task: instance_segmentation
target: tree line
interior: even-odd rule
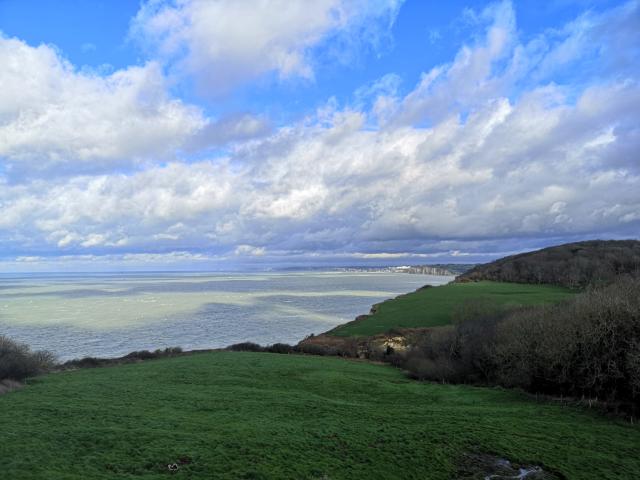
[[[551,284],[574,288],[584,288],[589,285],[606,285],[622,275],[640,276],[640,240],[605,241],[594,240],[567,244],[503,258],[490,263],[477,266],[457,277],[456,282],[463,282],[484,280],[536,284]]]

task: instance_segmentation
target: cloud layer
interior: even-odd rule
[[[155,255],[192,261],[259,262],[414,262],[477,259],[488,253],[503,253],[574,238],[637,236],[640,219],[640,92],[637,48],[611,56],[614,44],[640,45],[639,8],[636,1],[598,15],[586,14],[557,31],[549,31],[525,42],[519,36],[512,4],[504,2],[474,14],[480,34],[475,42],[462,46],[452,62],[427,69],[414,89],[400,94],[393,74],[355,93],[351,106],[330,101],[300,123],[271,129],[268,120],[242,116],[217,122],[206,119],[200,110],[170,97],[160,68],[153,62],[104,76],[76,71],[49,46],[31,47],[15,39],[0,39],[0,55],[10,67],[0,73],[0,83],[11,88],[0,93],[0,150],[6,174],[0,185],[0,247],[14,256],[37,262],[52,255],[118,255]],[[282,75],[307,75],[306,49],[350,17],[345,3],[313,3],[326,14],[303,32],[283,32],[271,40],[278,23],[266,22],[255,51],[232,52],[234,59],[265,56],[253,71],[234,71],[246,78],[274,70]],[[235,69],[210,40],[197,34],[198,27],[182,17],[199,8],[217,17],[221,8],[245,8],[223,2],[150,4],[138,16],[161,33],[162,50],[186,49],[192,60]],[[228,142],[232,145],[214,158],[187,158],[182,152]],[[567,65],[583,66],[585,75],[577,82]],[[44,178],[41,173],[55,167],[67,174]],[[132,165],[138,168],[115,172],[111,165]],[[18,86],[31,78],[33,88],[20,92]],[[251,39],[242,38],[237,48],[248,48]],[[267,45],[283,55],[264,54]],[[22,172],[18,179],[10,175],[14,169]],[[40,74],[28,78],[27,68]]]

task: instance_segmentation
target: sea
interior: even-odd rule
[[[186,350],[219,348],[247,340],[265,345],[280,342],[294,344],[311,334],[319,334],[369,311],[372,304],[412,291],[422,286],[448,283],[454,277],[384,272],[307,272],[246,273],[160,273],[0,275],[0,333],[31,346],[35,350],[45,349],[55,353],[60,361],[89,356],[104,357],[117,357],[135,350],[150,350],[178,346]]]

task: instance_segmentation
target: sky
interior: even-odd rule
[[[259,270],[297,266],[376,265],[485,262],[501,256],[576,240],[640,238],[640,1],[551,0],[547,1],[299,0],[0,0],[0,272],[163,270]]]

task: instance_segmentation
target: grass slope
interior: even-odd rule
[[[496,305],[531,305],[545,303],[554,303],[573,295],[575,291],[560,287],[548,285],[535,285],[483,281],[466,283],[453,283],[441,286],[423,289],[378,304],[376,312],[363,320],[359,320],[339,326],[327,333],[332,335],[343,336],[372,335],[385,332],[393,328],[410,328],[439,326],[449,324],[455,308],[470,300],[485,299]]]
[[[1,477],[9,479],[104,479],[151,478],[280,479],[450,479],[456,459],[464,452],[477,449],[521,461],[538,462],[572,479],[635,479],[640,471],[640,428],[607,419],[573,408],[533,402],[514,392],[491,389],[419,383],[406,379],[401,372],[390,367],[338,359],[268,354],[219,352],[99,369],[52,374],[37,380],[22,390],[0,397],[0,439]],[[188,460],[176,473],[167,472],[166,463]]]

